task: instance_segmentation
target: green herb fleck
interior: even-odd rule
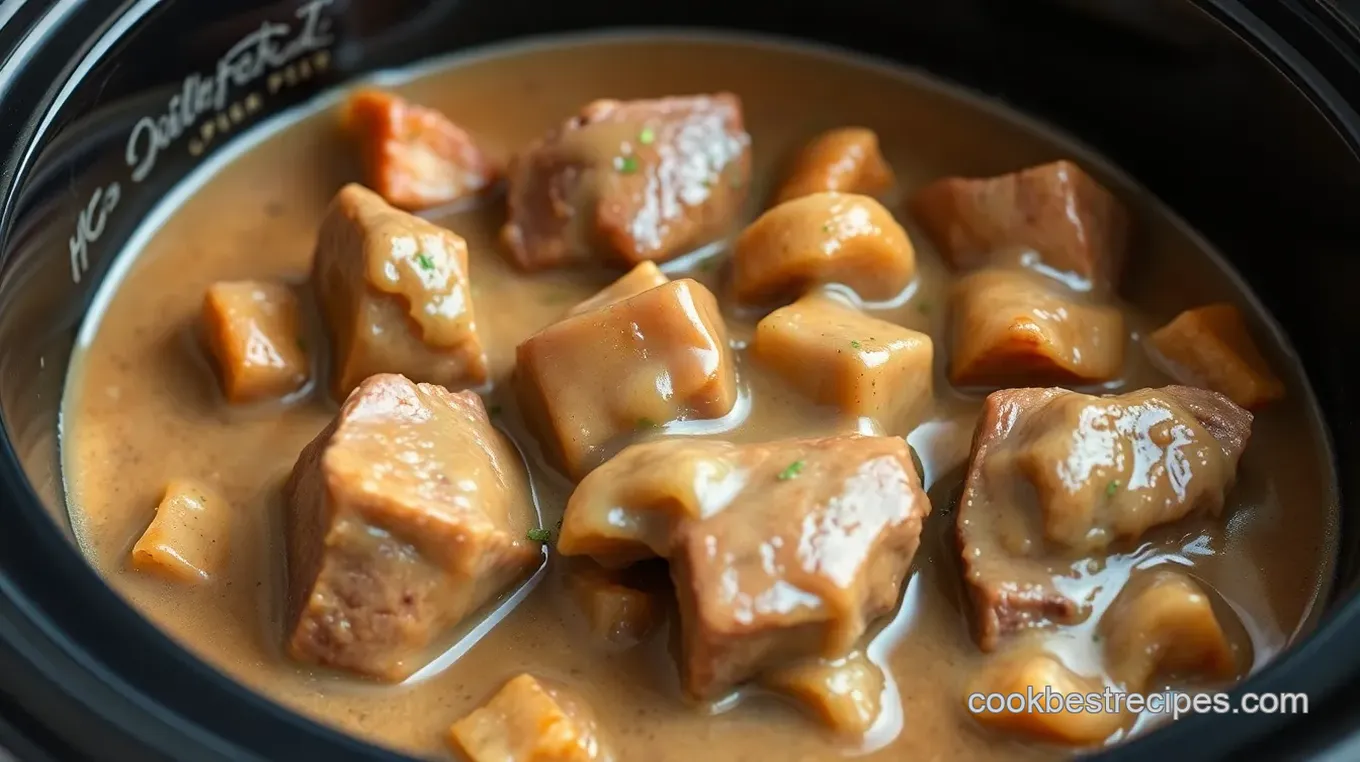
[[[850,342],[850,346],[855,349],[861,349],[861,344],[858,340],[853,340]]]
[[[931,308],[931,304],[926,301],[922,301],[917,304],[917,310],[922,314],[929,314]]]
[[[419,252],[415,258],[418,265],[423,269],[429,271],[435,269],[435,264],[432,258],[424,252]]]
[[[777,478],[782,481],[786,481],[796,477],[802,472],[806,462],[802,460],[798,460],[791,463],[783,470],[779,473]]]
[[[639,134],[638,139],[642,145],[650,145],[655,141],[656,137],[655,131],[650,127],[644,127]]]
[[[827,233],[831,233],[831,225],[829,223],[821,225],[822,232]]]
[[[636,426],[639,430],[643,430],[659,428],[659,424],[648,418],[645,417],[638,420]]]
[[[551,539],[551,531],[545,528],[534,528],[527,531],[527,539],[534,542],[545,543]]]
[[[1121,486],[1121,480],[1114,480],[1108,483],[1105,491],[1107,497],[1113,497]]]
[[[631,174],[637,172],[638,168],[638,161],[635,155],[626,155],[615,158],[615,169],[622,174]]]

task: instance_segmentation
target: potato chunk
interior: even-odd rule
[[[213,490],[198,481],[179,479],[170,482],[151,522],[132,549],[131,564],[137,570],[156,574],[172,581],[187,583],[206,583],[221,571],[228,557],[230,541],[230,512],[225,500]]]
[[[379,90],[363,89],[351,95],[346,104],[344,119],[347,128],[360,146],[365,182],[389,203],[402,209],[417,210],[448,203],[479,192],[491,185],[499,175],[499,168],[479,148],[467,132],[436,110],[410,103],[391,93]]]
[[[669,278],[651,260],[640,263],[627,273],[596,294],[572,307],[566,314],[571,316],[599,309],[630,298],[643,292],[670,282]]]
[[[206,292],[203,307],[203,319],[208,347],[214,359],[222,389],[229,402],[239,403],[284,397],[300,390],[308,383],[311,367],[302,346],[298,299],[290,287],[282,283],[263,281],[215,282]]]
[[[774,667],[803,658],[837,658],[853,649],[873,621],[894,608],[917,547],[922,523],[930,508],[906,442],[900,437],[848,436],[739,445],[719,440],[662,439],[629,447],[586,477],[569,499],[557,548],[563,555],[588,555],[608,567],[654,557],[667,558],[677,597],[681,629],[680,668],[682,683],[689,696],[708,700]]]
[[[860,127],[841,127],[822,133],[809,142],[797,155],[776,197],[778,203],[819,192],[840,192],[876,196],[891,187],[894,182],[893,171],[880,153],[878,137],[872,130]]]
[[[610,306],[561,320],[522,342],[517,349],[516,387],[525,415],[549,458],[570,477],[578,479],[597,465],[611,440],[672,421],[717,418],[730,411],[736,399],[735,369],[727,339],[726,328],[715,298],[702,284],[684,278],[657,287]]]
[[[1182,572],[1167,569],[1142,573],[1131,579],[1102,618],[1099,629],[1104,638],[1106,667],[1113,678],[1130,690],[1142,690],[1150,686],[1152,679],[1157,673],[1180,676],[1195,674],[1227,682],[1240,673],[1237,655],[1213,610],[1209,597],[1199,585]]]
[[[767,688],[792,698],[833,731],[852,736],[863,735],[873,727],[881,712],[885,678],[882,670],[859,650],[838,658],[808,660],[776,668],[765,674],[760,681]]]
[[[1059,743],[1088,746],[1100,744],[1131,720],[1133,716],[1121,711],[1116,713],[1114,702],[1087,702],[1088,694],[1102,694],[1105,686],[1098,680],[1076,674],[1051,654],[1026,648],[1000,658],[991,664],[972,682],[966,702],[968,711],[980,722],[1001,730]],[[1059,711],[1045,711],[1014,699],[1011,706],[998,706],[996,697],[989,710],[984,699],[994,693],[1003,697],[1036,695],[1042,701],[1047,691],[1051,697],[1047,708]]]
[[[1001,637],[1029,628],[1083,621],[1089,608],[1061,592],[1054,578],[1070,575],[1074,561],[1108,549],[1115,541],[1136,539],[1152,528],[1195,514],[1220,515],[1251,431],[1252,415],[1217,393],[1189,387],[1172,386],[1099,397],[1058,389],[1008,389],[989,394],[976,432],[967,476],[958,509],[957,529],[965,576],[975,610],[979,645],[985,652],[995,649]]]
[[[591,633],[609,645],[627,647],[637,643],[651,634],[664,618],[664,604],[656,590],[645,584],[628,584],[624,582],[625,573],[618,570],[606,570],[589,561],[582,559],[583,563],[576,564],[567,575],[567,585],[573,597],[585,616]]]
[[[1285,396],[1284,384],[1274,373],[1252,339],[1240,312],[1234,305],[1219,303],[1185,311],[1149,336],[1151,345],[1169,365],[1172,376],[1181,383],[1208,388],[1226,395],[1239,405],[1248,409],[1256,409]]]
[[[593,712],[580,700],[565,689],[547,683],[527,674],[521,674],[506,683],[487,704],[454,723],[450,728],[449,739],[452,746],[473,762],[606,762],[614,757],[602,742]]]
[[[665,261],[727,235],[745,203],[750,177],[750,137],[745,130],[740,98],[729,93],[622,101],[607,99],[589,102],[581,112],[515,156],[508,173],[508,218],[501,235],[511,264],[528,271],[592,262],[628,267],[645,260]]]
[[[335,420],[304,449],[285,488],[289,597],[287,653],[299,660],[344,669],[386,681],[400,681],[420,667],[430,645],[467,616],[526,576],[542,562],[542,548],[525,535],[538,523],[525,468],[516,449],[491,425],[479,396],[470,392],[452,393],[439,386],[415,383],[398,375],[376,375],[364,381],[343,404]]]
[[[824,283],[839,283],[853,290],[864,300],[881,300],[897,295],[910,283],[915,273],[914,248],[904,229],[880,203],[868,196],[840,193],[815,193],[785,202],[764,213],[741,233],[734,246],[734,291],[738,300],[750,304],[772,303],[797,297],[813,286]]]
[[[833,406],[849,415],[872,417],[891,433],[908,430],[914,418],[932,398],[933,345],[929,336],[867,315],[826,294],[814,293],[771,313],[758,323],[752,347],[754,359],[781,374],[785,379],[819,403]]]
[[[984,270],[959,279],[952,290],[953,350],[950,360],[950,379],[955,385],[1000,387],[1081,384],[1096,383],[1116,378],[1122,370],[1126,333],[1122,314],[1117,308],[1081,302],[1060,293],[1056,284],[1049,284],[1037,276],[1010,270]]]
[[[392,207],[367,188],[353,184],[343,187],[331,204],[322,223],[311,279],[329,334],[332,352],[331,394],[339,402],[366,377],[379,373],[398,373],[415,380],[457,389],[479,385],[487,379],[487,360],[478,332],[469,289],[467,248],[463,239],[450,231]]]
[[[1119,200],[1076,165],[1067,161],[1058,161],[997,177],[981,179],[944,178],[918,191],[911,204],[912,212],[946,260],[957,270],[968,270],[989,265],[1024,263],[1071,276],[1100,291],[1113,288],[1125,256],[1129,226],[1127,213]]]

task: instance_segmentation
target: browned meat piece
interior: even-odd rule
[[[538,270],[594,260],[630,267],[644,260],[664,261],[725,235],[743,206],[750,177],[750,138],[745,131],[740,101],[734,94],[720,94],[631,101],[598,100],[514,158],[509,170],[509,220],[501,233],[512,262],[522,270]]]
[[[952,295],[953,351],[950,360],[950,381],[959,386],[1027,386],[1053,384],[1089,384],[1113,379],[1121,373],[1127,335],[1122,314],[1118,308],[1078,301],[1075,295],[1062,294],[1060,285],[1021,271],[998,269],[973,273],[955,282]]]
[[[1159,569],[1135,574],[1103,616],[1098,628],[1103,637],[1107,673],[1128,690],[1139,691],[1152,687],[1151,679],[1158,673],[1173,676],[1200,675],[1226,682],[1241,674],[1238,651],[1225,633],[1215,613],[1208,594],[1198,583],[1182,572],[1169,569]]]
[[[1135,539],[1151,528],[1197,513],[1219,515],[1236,474],[1237,464],[1250,433],[1252,415],[1216,392],[1174,386],[1099,397],[1057,389],[1008,389],[989,394],[976,432],[967,479],[958,509],[957,528],[967,580],[975,606],[979,644],[991,651],[1002,635],[1028,627],[1078,622],[1088,614],[1087,604],[1061,595],[1053,579],[1071,573],[1073,560],[1103,551],[1117,541]]]
[[[899,437],[848,436],[739,445],[716,440],[664,439],[632,446],[587,476],[573,493],[566,510],[558,548],[564,555],[589,555],[605,565],[619,565],[650,557],[669,558],[681,619],[681,678],[687,692],[695,698],[712,698],[770,668],[803,658],[842,656],[852,649],[873,620],[894,608],[918,543],[921,525],[930,508],[906,442]]]
[[[428,647],[454,625],[533,570],[543,560],[540,546],[525,535],[537,522],[525,469],[515,448],[490,424],[479,396],[470,392],[451,393],[439,386],[414,383],[398,375],[376,375],[364,381],[345,402],[335,420],[304,449],[285,488],[289,594],[288,653],[298,660],[336,667],[388,681],[402,680],[419,667]]]
[[[712,293],[696,281],[685,279],[665,284],[604,308],[568,317],[541,330],[518,346],[515,382],[524,415],[548,457],[571,478],[578,479],[601,461],[610,442],[675,421],[719,418],[731,410],[737,395],[735,368],[721,312]]]
[[[876,196],[892,186],[895,179],[892,170],[881,154],[877,135],[870,129],[858,127],[843,127],[824,132],[808,143],[797,155],[776,197],[776,204],[815,193],[832,191]]]
[[[669,282],[669,278],[651,260],[640,263],[627,273],[596,294],[572,307],[566,314],[571,316],[599,309],[630,298],[636,295]]]
[[[997,177],[981,179],[944,178],[918,191],[910,206],[913,214],[954,269],[967,270],[994,264],[1021,262],[1069,275],[1100,290],[1114,287],[1124,259],[1129,227],[1127,212],[1121,202],[1076,165],[1067,161],[1058,161]]]
[[[215,362],[223,392],[230,403],[249,402],[285,397],[300,390],[306,385],[311,373],[309,360],[303,348],[298,300],[291,288],[283,283],[260,281],[215,282],[204,295],[203,316],[207,344]]]
[[[1239,405],[1248,409],[1256,409],[1285,396],[1284,384],[1274,373],[1251,337],[1241,313],[1231,304],[1219,303],[1185,311],[1149,336],[1150,344],[1167,364],[1173,377],[1183,383],[1208,388],[1226,395]]]
[[[860,651],[834,659],[812,659],[776,668],[761,677],[760,682],[768,688],[791,698],[833,731],[850,736],[862,736],[874,726],[881,713],[885,679],[882,669]]]
[[[929,336],[868,315],[828,295],[816,292],[769,314],[758,323],[751,347],[754,359],[783,376],[790,384],[821,404],[830,405],[852,416],[872,417],[889,433],[907,433],[930,403],[933,384],[933,344]]]
[[[737,300],[750,304],[768,304],[799,297],[803,292],[819,284],[838,283],[848,287],[864,300],[885,300],[899,294],[912,280],[916,271],[914,249],[906,232],[879,202],[867,196],[841,193],[817,193],[790,200],[765,212],[738,236],[733,253],[733,288]]]
[[[418,210],[451,202],[480,192],[496,180],[500,169],[480,149],[466,132],[438,111],[408,102],[393,94],[379,90],[366,89],[353,93],[345,105],[344,124],[360,146],[366,184],[394,206],[409,210]]]
[[[449,738],[451,745],[471,762],[609,762],[614,757],[602,741],[593,710],[569,690],[522,673],[506,683],[487,704],[454,723],[450,729]]]
[[[392,207],[369,189],[350,183],[336,195],[322,223],[311,278],[331,342],[331,394],[341,402],[360,381],[376,373],[399,373],[418,381],[456,388],[475,386],[487,380],[487,360],[478,333],[469,289],[467,248],[463,239],[450,231]]]

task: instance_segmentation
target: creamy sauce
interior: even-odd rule
[[[755,182],[745,220],[765,208],[787,160],[807,139],[832,126],[859,125],[875,129],[901,187],[884,201],[911,233],[919,264],[918,281],[898,298],[869,307],[871,314],[932,335],[936,348],[936,399],[928,421],[905,434],[919,452],[933,505],[902,603],[867,650],[891,674],[887,689],[898,696],[862,744],[838,740],[777,699],[755,695],[700,708],[682,702],[665,632],[622,654],[597,648],[550,560],[523,599],[464,653],[468,640],[400,686],[381,686],[295,665],[282,656],[284,548],[279,490],[299,452],[334,415],[335,406],[320,392],[282,404],[243,408],[225,405],[198,336],[201,299],[207,286],[221,279],[306,279],[324,206],[343,183],[359,177],[356,157],[329,110],[290,124],[207,180],[150,239],[108,305],[91,346],[75,360],[65,402],[63,446],[72,517],[83,550],[112,586],[178,641],[223,671],[285,705],[374,742],[424,756],[448,757],[445,730],[519,671],[561,681],[591,704],[621,759],[820,759],[857,754],[884,759],[1047,759],[1070,751],[1006,738],[982,729],[964,710],[965,685],[984,662],[970,632],[953,531],[953,510],[982,396],[953,390],[945,379],[948,272],[901,204],[912,190],[944,174],[992,175],[1059,158],[1076,158],[1127,203],[1137,228],[1121,293],[1132,338],[1122,379],[1101,390],[1122,391],[1170,382],[1146,360],[1137,338],[1189,307],[1225,298],[1255,316],[1257,338],[1291,394],[1259,414],[1223,518],[1186,520],[1155,531],[1095,572],[1066,580],[1073,596],[1091,594],[1096,614],[1048,641],[1074,669],[1095,672],[1090,629],[1132,569],[1164,564],[1188,566],[1238,619],[1258,668],[1302,632],[1331,573],[1336,510],[1329,456],[1299,369],[1235,279],[1167,212],[1087,153],[1001,111],[908,75],[800,49],[726,41],[608,38],[509,51],[433,71],[394,89],[457,120],[493,155],[504,159],[591,100],[728,91],[741,95],[753,148]],[[495,238],[505,212],[499,198],[483,206],[425,213],[469,242],[473,298],[494,381],[487,400],[528,459],[545,525],[556,523],[571,485],[544,465],[505,385],[517,343],[611,281],[618,273],[576,269],[521,276],[504,263]],[[208,586],[179,587],[129,570],[128,551],[148,523],[169,479],[184,477],[212,484],[234,510],[229,571]],[[749,441],[873,428],[872,422],[840,419],[748,361],[744,348],[760,315],[724,306],[741,380],[740,401],[724,419],[672,424],[656,435],[694,435]],[[700,280],[727,302],[726,247],[720,242],[664,266]]]

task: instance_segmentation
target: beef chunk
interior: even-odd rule
[[[210,581],[223,570],[229,557],[231,512],[228,504],[215,490],[196,480],[177,479],[170,482],[151,522],[132,549],[130,565],[137,570],[158,575],[175,582],[197,584]]]
[[[628,101],[598,100],[516,156],[509,169],[509,220],[501,233],[512,262],[522,270],[536,270],[599,260],[617,266],[630,266],[644,260],[664,261],[723,236],[744,205],[750,173],[750,137],[745,133],[740,101],[734,94],[722,94]]]
[[[1066,666],[1055,655],[1027,646],[1003,655],[991,662],[969,685],[968,709],[979,722],[997,729],[1051,742],[1082,746],[1100,745],[1134,719],[1131,713],[1114,711],[1113,703],[1098,702],[1094,706],[1086,702],[1085,696],[1104,693],[1104,683],[1096,678],[1078,674]],[[1047,692],[1053,694],[1049,709],[1057,708],[1058,699],[1064,701],[1060,711],[1043,711],[1026,706],[1019,711],[987,711],[984,700],[989,695],[1044,696]],[[1083,697],[1079,707],[1082,711],[1070,711],[1066,703],[1071,693]]]
[[[452,725],[449,735],[450,745],[472,762],[608,762],[614,758],[601,739],[593,711],[579,698],[563,687],[540,680],[528,674],[521,674],[506,683],[488,703]]]
[[[853,648],[873,620],[894,608],[918,543],[922,521],[930,508],[906,443],[902,438],[849,436],[740,445],[714,440],[662,439],[629,447],[585,478],[569,500],[558,545],[564,555],[589,555],[605,565],[621,565],[646,557],[668,558],[678,600],[681,629],[681,678],[687,693],[696,698],[711,698],[770,669],[803,658],[843,656]]]
[[[627,273],[596,294],[574,306],[567,313],[567,317],[599,309],[630,298],[650,289],[669,283],[669,279],[652,261],[645,261],[637,265]]]
[[[794,699],[809,713],[835,732],[851,736],[862,736],[872,728],[880,716],[886,681],[883,671],[859,650],[835,659],[812,659],[776,668],[761,677],[761,684],[774,691]]]
[[[997,269],[973,273],[955,282],[952,293],[953,347],[949,370],[950,379],[955,385],[992,387],[1057,384],[1089,384],[1113,379],[1121,373],[1127,336],[1122,313],[1116,308],[1079,301],[1076,296],[1063,293],[1060,286],[1021,271]]]
[[[1107,673],[1128,690],[1142,690],[1152,687],[1151,679],[1158,673],[1170,676],[1200,675],[1227,682],[1241,673],[1237,649],[1227,636],[1215,613],[1208,593],[1184,573],[1169,568],[1136,573],[1101,619],[1099,630],[1103,637]]]
[[[703,285],[686,278],[654,288],[608,307],[572,316],[549,326],[518,345],[515,383],[525,416],[548,457],[570,477],[579,479],[602,459],[611,441],[677,420],[718,418],[730,411],[736,400],[735,369],[722,316],[715,298]]]
[[[1285,397],[1284,384],[1274,373],[1252,339],[1240,312],[1231,304],[1219,303],[1185,311],[1149,336],[1150,344],[1165,363],[1174,378],[1182,383],[1211,389],[1229,397],[1237,404],[1248,409],[1255,409]]]
[[[961,271],[993,264],[1022,262],[1068,276],[1101,291],[1113,287],[1126,252],[1129,223],[1123,204],[1074,163],[1059,161],[987,179],[944,178],[918,191],[911,204],[912,212],[950,265]]]
[[[531,572],[542,561],[542,549],[525,535],[537,523],[527,476],[517,451],[490,423],[480,398],[471,392],[452,393],[436,385],[416,384],[398,375],[376,375],[362,382],[344,403],[336,419],[304,449],[285,488],[289,592],[288,653],[298,660],[341,668],[387,681],[403,680],[419,667],[428,646],[461,620]]]
[[[758,362],[774,370],[820,404],[830,405],[850,415],[872,417],[891,433],[905,433],[932,398],[933,346],[930,336],[869,316],[828,295],[814,292],[794,303],[773,312],[759,322],[752,345],[753,356]]]
[[[491,185],[500,173],[496,164],[483,153],[467,132],[436,110],[410,103],[391,93],[365,88],[351,95],[345,109],[345,124],[360,146],[365,182],[392,205],[406,210],[417,210],[452,202],[477,193]]]
[[[914,248],[904,229],[880,203],[867,196],[839,193],[818,193],[789,200],[767,211],[739,235],[733,253],[733,283],[736,299],[749,304],[767,304],[798,297],[809,288],[824,283],[841,283],[866,300],[882,300],[898,295],[912,280],[915,273]]]
[[[1252,416],[1221,395],[1200,389],[1173,386],[1100,397],[1056,389],[1010,389],[989,394],[975,435],[969,471],[958,509],[957,527],[965,571],[976,611],[979,644],[991,651],[1002,635],[1028,627],[1078,622],[1088,614],[1087,604],[1062,595],[1053,578],[1071,573],[1073,560],[1106,550],[1116,541],[1136,539],[1149,529],[1197,513],[1219,515],[1250,432]]]
[[[362,380],[375,373],[399,373],[418,381],[456,388],[479,385],[487,379],[487,360],[478,333],[469,289],[467,248],[463,239],[450,231],[392,207],[368,189],[350,183],[335,196],[322,224],[313,267],[312,281],[331,341],[331,393],[340,402]]]
[[[222,389],[229,402],[238,403],[284,397],[303,389],[310,376],[310,365],[302,344],[298,299],[290,287],[282,283],[262,281],[215,282],[204,295],[203,316],[207,345],[214,359]]]
[[[894,182],[893,171],[880,153],[878,137],[872,130],[859,127],[844,127],[827,131],[814,138],[798,153],[776,197],[776,204],[818,192],[840,192],[876,196],[890,188]]]

